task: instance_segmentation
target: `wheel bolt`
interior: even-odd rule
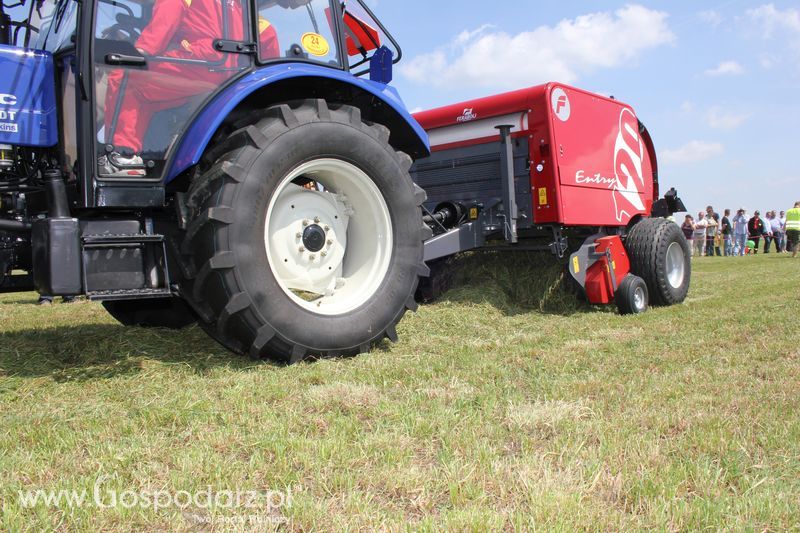
[[[327,252],[323,251],[320,252],[321,257],[325,257],[327,256]]]
[[[307,220],[303,220],[302,224],[304,227],[309,225],[311,223]]]
[[[314,256],[313,254],[309,256],[309,260],[313,262],[315,259],[315,254]]]
[[[333,244],[333,240],[329,239],[327,241],[327,245],[329,245],[329,246]]]
[[[301,253],[305,252],[305,248],[302,246],[300,246],[298,251]]]
[[[296,232],[296,237],[297,239],[301,239],[302,237],[302,233],[298,232],[297,234]]]
[[[326,231],[326,232],[330,230],[330,226],[326,225],[324,227],[324,231]]]
[[[320,218],[319,217],[315,217],[314,220],[315,223],[319,223],[320,222]]]

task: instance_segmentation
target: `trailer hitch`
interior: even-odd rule
[[[664,196],[653,204],[651,212],[651,217],[661,218],[665,218],[672,215],[677,212],[685,212],[686,208],[679,196],[675,188],[671,188]]]

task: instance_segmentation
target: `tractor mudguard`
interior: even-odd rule
[[[396,124],[383,124],[392,130],[394,139],[397,122],[408,127],[412,137],[410,144],[415,147],[412,157],[425,156],[430,153],[428,135],[408,111],[396,90],[390,86],[356,77],[344,71],[314,65],[296,64],[269,65],[247,75],[222,91],[196,116],[180,141],[180,145],[168,165],[165,182],[169,183],[183,172],[198,163],[217,129],[231,112],[244,100],[253,93],[270,85],[293,78],[308,78],[308,83],[312,84],[321,79],[342,82],[377,98],[396,113]],[[288,93],[284,100],[288,101],[298,98]]]

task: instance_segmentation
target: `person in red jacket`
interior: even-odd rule
[[[213,44],[216,38],[238,41],[244,40],[242,4],[239,0],[156,0],[150,22],[143,30],[135,45],[139,52],[148,58],[148,70],[116,70],[109,74],[105,106],[105,127],[107,144],[113,145],[113,151],[97,160],[101,177],[144,177],[146,173],[141,155],[144,138],[153,115],[160,111],[184,105],[191,97],[212,92],[234,73],[240,58],[239,54],[225,54],[215,50]],[[280,52],[276,31],[265,19],[259,19],[259,26],[262,57],[278,57]],[[208,62],[208,65],[195,65],[156,59],[160,57]],[[226,9],[227,31],[223,31],[222,8]]]
[[[748,229],[749,239],[755,242],[753,254],[757,254],[760,240],[762,235],[764,232],[764,225],[760,216],[760,212],[756,210],[753,217],[748,222]]]

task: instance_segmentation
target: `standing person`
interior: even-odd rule
[[[698,217],[694,224],[693,240],[694,248],[694,255],[701,258],[704,254],[706,245],[706,235],[708,222],[705,218],[705,213],[702,211],[698,213]]]
[[[747,225],[748,229],[749,239],[754,242],[753,254],[757,254],[760,240],[764,231],[764,225],[760,215],[760,211],[756,210],[753,217],[750,218]]]
[[[746,217],[744,208],[737,209],[737,213],[733,220],[733,229],[735,244],[734,251],[734,255],[744,256],[748,233],[748,222]]]
[[[690,255],[694,255],[693,241],[694,225],[693,217],[690,214],[686,214],[684,221],[681,228],[686,239],[689,245]]]
[[[718,223],[714,216],[713,210],[709,207],[706,216],[707,225],[706,232],[706,256],[711,257],[715,256],[715,243],[718,227]]]
[[[800,201],[796,201],[792,209],[789,209],[786,213],[786,234],[788,245],[788,250],[792,252],[792,257],[795,258],[800,247]]]
[[[771,213],[771,218],[769,219],[772,236],[772,241],[774,242],[775,246],[776,253],[781,253],[781,246],[782,238],[783,231],[781,222],[776,213],[777,212],[773,210]],[[766,246],[769,248],[769,245]]]
[[[733,255],[732,238],[733,229],[731,225],[730,216],[730,209],[725,209],[720,225],[720,231],[723,241],[723,256],[729,256]]]
[[[782,236],[780,246],[782,253],[788,253],[787,250],[786,222],[786,215],[785,211],[780,211],[779,220],[781,227]]]

